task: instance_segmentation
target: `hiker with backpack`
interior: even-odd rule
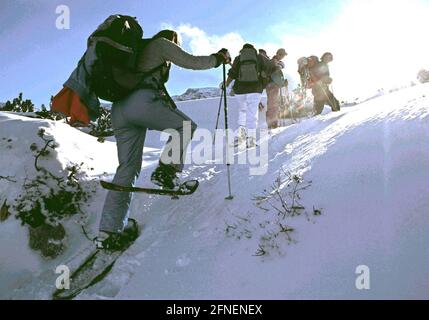
[[[151,181],[164,188],[174,189],[178,182],[177,174],[183,170],[187,147],[197,126],[191,119],[178,109],[165,88],[165,84],[168,80],[170,69],[172,63],[186,69],[201,70],[215,68],[230,61],[228,50],[223,49],[216,53],[208,56],[193,56],[182,50],[178,44],[177,34],[170,30],[164,30],[153,37],[140,53],[137,62],[137,71],[151,75],[143,77],[136,90],[125,98],[113,104],[112,109],[112,122],[118,146],[118,155],[120,164],[114,177],[113,183],[125,186],[133,185],[141,170],[144,141],[147,129],[162,131],[168,129],[174,129],[180,134],[180,141],[173,141],[171,136],[167,143],[179,144],[180,154],[180,161],[176,163],[169,163],[162,161],[171,157],[173,148],[165,148],[158,165],[151,176]],[[99,242],[102,247],[111,245],[126,225],[131,194],[127,193],[110,191],[106,199],[100,224]],[[184,128],[187,122],[191,129],[191,134],[186,136]]]
[[[79,112],[77,119],[88,122],[96,118],[101,99],[113,102],[111,114],[112,125],[117,144],[119,165],[114,176],[112,183],[124,187],[133,186],[141,171],[144,141],[148,129],[160,131],[173,128],[178,133],[181,139],[170,139],[167,143],[172,148],[165,148],[157,167],[151,176],[152,182],[164,188],[171,189],[175,187],[178,181],[177,175],[183,168],[187,147],[197,126],[193,121],[178,109],[165,88],[172,63],[186,69],[203,70],[217,67],[230,61],[228,50],[222,49],[216,53],[206,56],[195,56],[186,52],[179,46],[177,33],[171,30],[163,30],[150,39],[143,39],[143,30],[134,17],[120,15],[112,15],[101,24],[89,38],[86,52],[60,92],[54,99],[54,105],[68,115]],[[122,250],[130,234],[135,234],[135,222],[128,224],[129,208],[132,196],[130,192],[108,191],[104,205],[98,235],[95,240],[97,248],[109,251]],[[165,162],[165,159],[172,159],[173,150],[179,150],[178,161]],[[190,134],[186,134],[184,129],[187,124],[190,129]]]
[[[274,129],[278,127],[278,123],[279,115],[281,100],[281,89],[284,85],[284,76],[282,70],[285,66],[282,60],[287,56],[286,50],[282,48],[277,51],[275,56],[270,60],[280,68],[271,75],[271,80],[266,88],[267,96],[267,112],[266,117],[269,130],[270,129]]]
[[[310,69],[311,75],[311,83],[312,91],[314,98],[314,115],[316,116],[321,114],[325,105],[329,105],[334,113],[340,111],[340,104],[332,92],[329,87],[333,80],[330,76],[330,73],[328,64],[333,61],[333,56],[331,52],[326,52],[321,58],[320,62],[315,65]]]
[[[245,44],[239,54],[234,60],[232,67],[229,71],[226,83],[227,88],[234,79],[235,81],[233,88],[239,103],[238,135],[235,142],[240,146],[252,147],[256,145],[256,131],[258,120],[259,105],[264,87],[263,80],[261,74],[263,72],[269,75],[280,68],[263,55],[259,54],[253,45],[249,44]]]

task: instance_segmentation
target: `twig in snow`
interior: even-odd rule
[[[12,177],[8,176],[0,176],[0,180],[2,179],[6,180],[10,182],[16,183],[17,181],[12,179]]]

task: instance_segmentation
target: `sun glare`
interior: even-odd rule
[[[380,89],[386,89],[407,84],[416,79],[417,73],[420,69],[429,67],[429,43],[427,39],[427,20],[429,16],[429,5],[425,2],[418,0],[376,0],[356,0],[349,3],[335,21],[319,33],[311,37],[285,36],[284,43],[292,50],[305,47],[304,52],[293,53],[287,67],[293,71],[297,56],[315,54],[320,55],[326,51],[333,51],[335,59],[331,67],[334,80],[334,85],[338,95],[344,98],[349,99],[368,92]]]

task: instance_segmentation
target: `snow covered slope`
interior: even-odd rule
[[[116,152],[116,146],[113,142],[100,143],[93,137],[71,127],[64,123],[47,120],[34,119],[7,112],[0,112],[0,208],[6,200],[10,207],[18,197],[26,194],[24,184],[35,178],[37,174],[35,166],[35,153],[29,149],[32,144],[36,144],[41,148],[45,143],[38,135],[39,129],[44,129],[47,138],[53,138],[59,147],[47,157],[41,157],[38,162],[40,167],[44,167],[53,174],[60,176],[67,166],[83,163],[82,172],[86,174],[82,181],[98,189],[98,179],[115,170],[118,164]],[[97,213],[101,210],[105,195],[104,191],[95,193],[87,208],[83,208],[84,214],[75,216],[65,221],[67,233],[65,253],[52,261],[41,257],[39,252],[33,251],[29,248],[29,238],[27,226],[21,226],[19,221],[11,216],[5,221],[0,223],[0,299],[12,297],[14,289],[19,291],[23,283],[28,284],[18,296],[32,298],[39,294],[46,296],[47,292],[39,293],[40,286],[32,284],[45,281],[44,285],[51,286],[50,280],[55,277],[54,269],[89,243],[82,236],[80,225],[84,224],[87,228],[95,227],[98,219]],[[151,152],[160,153],[156,150],[147,148],[145,165],[150,165]],[[40,275],[44,273],[49,280]]]
[[[217,164],[191,165],[184,175],[201,180],[200,188],[193,196],[176,200],[155,196],[135,195],[131,207],[132,216],[140,221],[143,231],[141,237],[117,262],[111,273],[100,283],[82,293],[78,298],[155,299],[322,299],[326,298],[343,299],[429,298],[429,252],[427,245],[429,238],[429,85],[425,84],[385,95],[336,113],[328,113],[276,131],[270,139],[267,174],[260,176],[250,176],[247,165],[232,165],[234,201],[226,201],[226,166]],[[6,223],[0,223],[0,298],[47,298],[55,280],[54,267],[62,262],[67,263],[72,255],[69,251],[65,257],[48,262],[39,260],[25,246],[24,234],[14,220],[9,219]],[[309,214],[287,218],[287,225],[296,230],[291,234],[296,243],[277,239],[278,247],[268,255],[255,257],[263,233],[273,226],[266,222],[274,217],[272,207],[268,212],[257,208],[256,196],[264,194],[283,171],[299,175],[311,183],[307,189],[300,192],[301,202]],[[201,119],[200,126],[212,127],[213,119],[201,110],[207,107],[215,108],[219,100],[190,102],[195,108],[184,103],[180,106],[192,117]],[[356,268],[362,265],[369,266],[371,290],[356,290]],[[68,138],[63,142],[76,146],[69,152],[85,152],[85,157],[96,157],[92,142],[85,141],[86,149],[79,140]],[[137,184],[146,185],[149,173],[159,150],[149,150],[146,154],[147,164]],[[36,126],[36,120],[13,119],[16,127]],[[23,252],[18,260],[4,243],[11,243]],[[1,114],[0,133],[4,135],[3,125],[11,121],[12,116]],[[103,197],[99,196],[93,206],[100,212]],[[14,158],[0,156],[2,168]],[[89,245],[81,234],[82,240],[74,246],[81,248]],[[45,125],[61,131],[66,129],[51,123]],[[27,264],[29,257],[38,262],[30,268]],[[313,207],[322,212],[322,216],[314,216]],[[89,221],[93,232],[96,228],[96,221]],[[4,185],[0,184],[1,195],[6,192]],[[114,148],[109,143],[99,148]],[[115,165],[111,163],[109,172],[113,173]],[[228,230],[232,226],[235,231],[232,235]],[[230,113],[238,112],[231,106]]]

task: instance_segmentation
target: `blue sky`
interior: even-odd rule
[[[338,2],[332,0],[322,1],[301,0],[297,1],[273,1],[219,0],[187,1],[94,0],[90,1],[76,0],[1,0],[0,5],[0,36],[2,40],[2,49],[0,53],[0,102],[14,98],[21,90],[26,98],[30,98],[38,105],[48,102],[50,97],[60,89],[85,49],[86,37],[111,13],[122,13],[136,16],[144,29],[146,38],[153,35],[166,23],[175,26],[187,24],[197,27],[210,35],[220,35],[232,32],[239,34],[248,42],[276,42],[283,29],[289,32],[308,32],[325,24],[336,14],[339,7]],[[173,71],[168,87],[172,94],[180,94],[189,87],[217,86],[221,79],[221,70],[199,72],[177,69]],[[57,5],[69,5],[71,17],[71,28],[67,30],[59,30],[54,26],[57,16],[55,12]],[[184,48],[190,50],[187,42],[183,41]]]
[[[427,18],[429,14],[429,0],[232,0],[169,1],[163,0],[152,1],[130,0],[0,0],[0,36],[2,40],[0,55],[0,103],[13,98],[21,92],[38,106],[43,103],[47,104],[51,96],[59,91],[85,50],[87,37],[109,14],[120,13],[136,16],[144,29],[146,37],[150,37],[162,28],[168,26],[180,32],[183,48],[195,54],[210,54],[226,46],[234,55],[245,42],[252,42],[259,48],[263,47],[272,55],[278,47],[283,47],[290,53],[286,60],[286,74],[292,84],[298,80],[296,60],[301,56],[320,55],[326,51],[334,52],[334,61],[331,66],[335,91],[339,98],[355,99],[363,92],[400,85],[412,81],[420,68],[429,68],[429,43],[427,39]],[[205,71],[192,71],[174,68],[167,86],[171,94],[180,94],[190,87],[219,86],[222,74],[220,69]],[[55,11],[58,5],[66,5],[70,8],[71,28],[67,30],[58,30],[55,26],[57,15]]]

